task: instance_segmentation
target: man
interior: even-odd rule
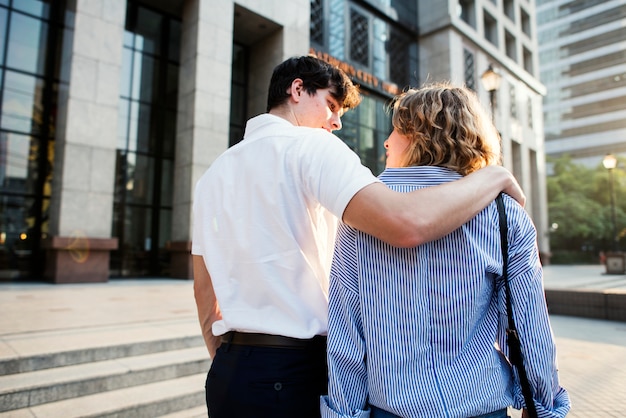
[[[361,102],[358,90],[342,71],[314,57],[305,56],[288,59],[276,67],[270,82],[267,113],[249,120],[243,140],[220,156],[198,182],[194,199],[194,234],[193,238],[194,290],[203,335],[213,362],[207,378],[206,391],[208,411],[211,418],[232,417],[319,417],[319,396],[327,391],[326,343],[329,270],[338,217],[347,224],[396,246],[411,247],[445,235],[473,217],[503,190],[523,202],[525,198],[511,174],[500,167],[489,167],[456,182],[408,194],[393,192],[375,178],[354,153],[330,131],[341,129],[341,115]]]

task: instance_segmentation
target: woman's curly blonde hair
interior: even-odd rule
[[[411,139],[405,154],[402,166],[422,165],[446,167],[461,174],[466,175],[488,165],[500,165],[500,137],[474,92],[465,87],[458,87],[445,82],[427,85],[418,89],[410,89],[397,96],[390,105],[393,111],[392,124],[399,133]]]

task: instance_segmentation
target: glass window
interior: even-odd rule
[[[165,93],[164,102],[166,106],[171,107],[175,107],[178,100],[178,91],[179,71],[179,67],[180,66],[168,63],[167,66]]]
[[[35,74],[43,74],[45,67],[45,55],[46,49],[39,46],[46,44],[47,32],[47,24],[35,18],[30,17],[17,13],[13,13],[10,28],[6,66]]]
[[[119,249],[111,253],[111,274],[126,276],[157,275],[167,274],[167,252],[162,250],[170,235],[174,177],[173,160],[176,134],[181,28],[180,21],[143,7],[133,0],[129,0],[124,45],[124,52],[120,90],[120,114],[116,168],[115,199],[112,234],[119,239]]]
[[[517,105],[516,90],[515,85],[511,84],[510,83],[509,88],[510,115],[513,119],[517,119]]]
[[[474,0],[459,0],[459,8],[458,12],[462,20],[468,24],[473,28],[476,29],[476,20],[475,15],[476,13],[475,8],[475,4]]]
[[[247,116],[247,96],[248,84],[247,80],[248,66],[248,51],[243,45],[233,44],[233,56],[231,86],[230,124],[229,139],[229,146],[233,146],[242,140]]]
[[[18,183],[23,181],[27,178],[28,170],[29,144],[28,137],[4,132],[0,134],[0,161],[2,170],[0,170],[0,186],[3,191],[12,191],[13,186]],[[22,189],[22,187],[15,187],[16,191]]]
[[[364,96],[361,105],[354,109],[346,113],[342,119],[343,127],[337,134],[351,149],[359,155],[363,164],[372,170],[373,173],[377,174],[383,171],[385,166],[385,157],[384,142],[391,131],[391,124],[390,119],[385,110],[385,99],[368,96]]]
[[[370,54],[369,47],[369,20],[367,16],[360,12],[354,9],[350,9],[350,56],[352,60],[369,67]]]
[[[173,161],[171,160],[165,159],[161,161],[161,196],[160,200],[161,206],[167,206],[171,207],[173,203],[173,181],[174,177],[173,172]]]
[[[27,133],[39,133],[41,125],[41,117],[42,107],[40,102],[43,87],[43,83],[35,77],[17,73],[8,70],[6,73],[4,95],[2,105],[2,118],[0,124],[0,128]]]
[[[149,105],[141,104],[137,102],[131,102],[130,109],[129,126],[128,151],[140,151],[147,152],[148,148],[150,131],[150,115],[151,109]]]
[[[324,7],[323,9],[324,0],[310,0],[310,8],[311,12],[310,21],[310,39],[312,43],[316,43],[320,45],[324,45]]]
[[[469,89],[475,90],[475,75],[474,54],[467,49],[464,49],[464,76],[465,84]]]
[[[120,99],[118,109],[118,134],[117,149],[126,149],[128,145],[129,128],[130,114],[130,101],[124,99]]]
[[[158,74],[156,71],[156,65],[158,65],[154,58],[136,51],[134,54],[133,73],[132,98],[146,102],[151,102],[153,98],[153,88],[158,82]]]
[[[491,43],[496,46],[499,46],[498,41],[497,26],[497,22],[495,18],[485,11],[483,17],[484,25],[484,37]]]
[[[134,39],[135,35],[131,32],[127,30],[124,31],[123,41],[123,45],[126,47],[132,48],[134,44]]]
[[[7,26],[7,18],[8,12],[5,8],[0,8],[0,57],[4,57],[5,39],[6,30],[5,29]]]
[[[170,26],[169,42],[168,53],[169,59],[179,64],[180,58],[181,34],[181,23],[177,21],[169,20]]]
[[[175,108],[174,110],[165,110],[164,113],[163,140],[162,144],[163,146],[162,151],[165,158],[174,158],[175,147],[176,131],[177,113]]]
[[[18,278],[21,274],[26,275],[31,271],[33,239],[35,239],[32,229],[33,220],[31,215],[32,211],[36,204],[35,199],[17,195],[9,196],[5,195],[0,197],[0,256],[2,260],[1,268],[5,274],[9,273]]]
[[[417,78],[411,80],[411,76],[418,73],[417,65],[418,61],[415,42],[405,34],[391,27],[389,39],[385,47],[389,62],[389,74],[384,78],[388,78],[393,82],[399,85],[401,88],[414,83],[411,82],[418,82]]]
[[[14,0],[13,5],[14,9],[18,10],[37,16],[41,18],[47,19],[49,15],[49,6],[48,1],[34,0]]]
[[[134,153],[127,153],[126,169],[127,171],[126,176],[127,180],[125,185],[127,194],[126,202],[133,204],[152,204],[154,169],[154,159],[145,155]]]
[[[508,57],[517,62],[517,53],[516,38],[507,30],[505,30],[505,43],[506,53]]]
[[[128,48],[124,48],[122,55],[122,66],[120,74],[120,96],[127,98],[127,97],[131,97],[131,89],[132,85],[131,81],[132,71],[132,57],[133,55],[132,50]]]
[[[346,21],[345,0],[329,0],[328,8],[333,13],[329,13],[328,36],[328,43],[329,53],[338,59],[342,60],[346,59],[345,43],[346,33]]]
[[[135,48],[149,54],[152,54],[158,56],[161,54],[161,46],[160,42],[162,30],[162,15],[139,6],[138,8],[137,19],[137,25],[135,29],[136,39]]]
[[[167,243],[171,240],[172,210],[168,209],[164,209],[160,211],[159,226],[159,248],[163,249],[166,248]]]

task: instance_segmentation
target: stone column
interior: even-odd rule
[[[45,277],[54,282],[102,282],[108,280],[110,251],[117,248],[117,238],[111,238],[119,91],[126,4],[126,0],[110,0],[104,3],[85,0],[69,0],[66,12],[67,28],[64,35],[61,78],[55,146],[54,174],[50,210],[50,236],[44,243],[47,252]]]
[[[235,4],[233,0],[185,0],[183,11],[183,23],[178,107],[172,240],[169,244],[171,255],[170,271],[172,277],[193,278],[191,254],[193,192],[196,183],[217,157],[228,148],[231,94],[232,54]],[[239,0],[236,4],[280,25],[281,30],[251,45],[248,98],[248,116],[254,116],[265,111],[268,84],[274,67],[288,56],[308,54],[309,45],[309,2],[302,0],[286,2],[282,0],[269,0],[262,2],[255,0]]]
[[[194,186],[215,158],[228,148],[233,32],[233,17],[234,5],[231,0],[214,0],[209,2],[200,0],[186,0],[183,9],[181,60],[178,105],[172,233],[172,242],[168,245],[171,252],[170,276],[191,279],[193,275],[191,258],[192,216],[192,206]]]

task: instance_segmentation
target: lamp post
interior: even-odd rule
[[[499,89],[502,77],[499,72],[494,69],[490,63],[487,69],[482,75],[481,80],[482,84],[485,89],[490,95],[490,104],[492,116],[492,120],[495,124],[496,95],[496,91]]]
[[[604,158],[602,162],[604,167],[608,170],[609,176],[609,188],[611,209],[612,223],[612,231],[613,251],[618,251],[618,242],[616,222],[615,205],[613,189],[613,169],[615,169],[617,165],[617,161],[616,157],[611,154],[607,154]]]

